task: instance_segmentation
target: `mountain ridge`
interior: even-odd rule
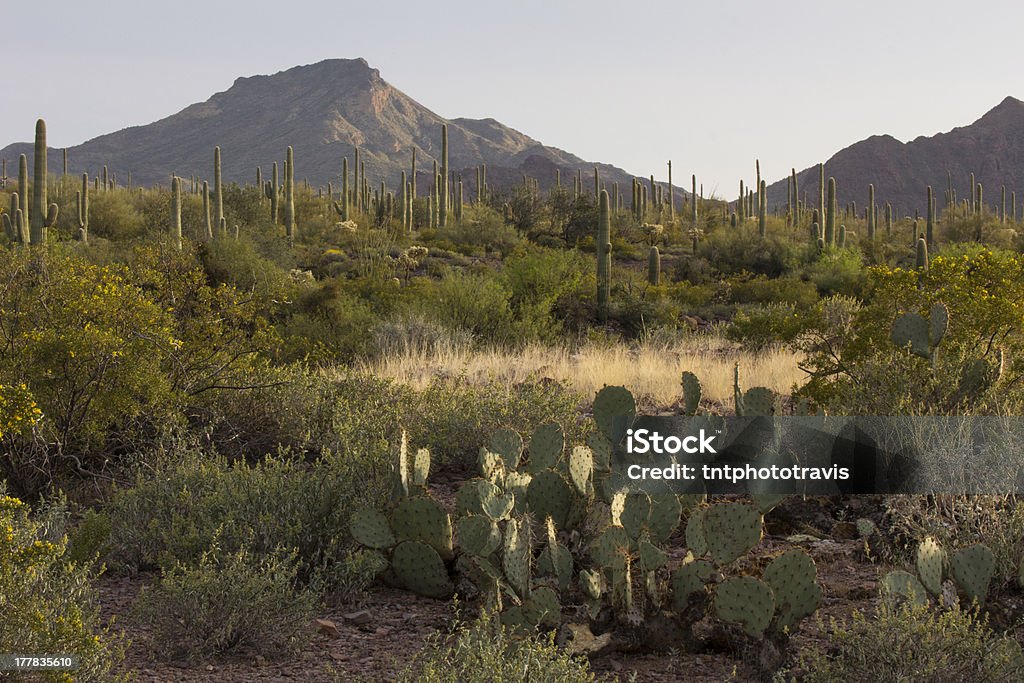
[[[873,135],[839,150],[824,163],[825,178],[836,177],[838,202],[842,206],[855,201],[861,214],[867,202],[869,183],[874,184],[880,216],[886,202],[891,202],[899,215],[912,215],[915,211],[926,212],[927,186],[932,185],[937,205],[941,210],[948,185],[952,185],[957,201],[970,197],[970,174],[975,173],[976,182],[982,184],[984,200],[989,207],[997,206],[1001,199],[1001,187],[1006,186],[1008,212],[1011,192],[1024,187],[1024,101],[1008,96],[972,123],[928,136],[922,135],[904,143],[889,134]],[[814,165],[797,173],[801,198],[809,209],[816,208],[819,185],[818,166]],[[767,187],[769,204],[783,207],[787,200],[787,179],[783,178]]]
[[[333,182],[339,186],[343,156],[352,164],[354,148],[358,146],[371,184],[386,178],[389,187],[397,187],[401,171],[410,169],[412,149],[417,151],[417,183],[430,183],[433,161],[440,159],[441,124],[449,126],[449,165],[475,191],[475,166],[488,164],[488,179],[516,178],[535,156],[545,159],[561,170],[566,183],[579,167],[589,171],[596,166],[606,182],[619,182],[621,192],[634,176],[609,164],[586,161],[564,150],[544,144],[492,118],[479,119],[463,118],[444,119],[388,83],[364,58],[324,60],[310,65],[295,66],[269,75],[238,76],[228,88],[157,121],[104,134],[68,148],[69,174],[99,174],[104,166],[124,184],[130,172],[135,185],[165,184],[171,175],[212,177],[213,147],[221,146],[225,182],[252,183],[258,165],[267,179],[275,160],[281,167],[287,146],[295,148],[296,179],[308,178],[314,184]],[[14,143],[0,150],[0,156],[14,162],[25,152],[32,166],[32,143]],[[60,172],[60,150],[50,148],[50,168]],[[555,184],[553,169],[550,178],[538,178],[543,188]]]

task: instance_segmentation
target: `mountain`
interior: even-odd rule
[[[824,164],[825,178],[835,177],[840,207],[855,201],[861,214],[867,203],[868,185],[874,183],[880,216],[885,202],[891,202],[899,215],[912,215],[915,210],[926,212],[927,185],[932,185],[937,207],[942,208],[950,176],[957,201],[970,197],[970,173],[983,185],[983,199],[988,207],[998,207],[1001,199],[1001,189],[1005,184],[1008,212],[1011,191],[1024,191],[1024,102],[1008,96],[998,105],[972,124],[928,137],[921,136],[905,144],[888,135],[871,136],[838,152]],[[816,207],[819,188],[819,171],[817,165],[797,173],[801,199],[806,195],[808,208]],[[785,178],[767,187],[770,206],[786,204],[787,182]],[[1023,194],[1019,199],[1018,206],[1024,206]]]
[[[443,119],[382,79],[378,70],[370,67],[364,59],[333,59],[272,74],[240,78],[228,89],[162,120],[104,135],[68,149],[69,174],[99,174],[105,164],[123,185],[130,171],[135,185],[166,183],[172,174],[212,178],[213,147],[221,146],[224,181],[253,182],[258,165],[267,179],[273,162],[277,159],[282,172],[286,146],[294,146],[297,180],[307,179],[316,186],[332,181],[339,190],[343,156],[353,163],[353,146],[358,146],[372,188],[384,177],[392,188],[399,186],[401,171],[410,169],[412,149],[417,150],[418,194],[423,195],[432,178],[432,162],[440,157],[442,123],[449,124],[449,163],[454,172],[463,174],[466,194],[475,191],[475,166],[487,164],[487,182],[494,188],[520,181],[524,171],[545,187],[555,183],[555,168],[561,169],[563,183],[572,186],[571,176],[580,168],[592,188],[593,166],[597,166],[606,182],[618,182],[628,202],[631,175],[610,165],[587,162],[567,152],[543,144],[493,119]],[[32,166],[32,144],[19,143],[0,149],[0,158],[9,159],[8,174],[16,174],[18,155],[25,152]],[[50,172],[60,172],[61,152],[50,150]]]

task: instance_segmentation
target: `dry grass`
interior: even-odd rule
[[[701,335],[683,339],[671,345],[648,344],[636,347],[621,345],[590,345],[576,350],[554,347],[531,346],[517,351],[481,350],[453,347],[432,350],[404,349],[364,363],[359,370],[390,378],[417,388],[423,388],[436,376],[461,376],[470,383],[501,382],[515,384],[532,377],[546,377],[562,381],[585,397],[592,397],[603,385],[622,385],[631,390],[639,402],[646,407],[667,408],[679,400],[681,371],[690,370],[702,380],[704,399],[732,405],[734,363],[739,362],[741,387],[764,386],[787,395],[794,385],[805,378],[797,366],[798,356],[788,351],[774,350],[758,354],[745,353],[718,337]]]

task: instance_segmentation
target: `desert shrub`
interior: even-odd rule
[[[203,553],[196,565],[175,564],[164,571],[157,586],[144,588],[136,602],[136,617],[151,628],[148,640],[154,653],[163,658],[199,661],[245,648],[273,657],[295,652],[309,637],[308,631],[314,608],[314,597],[308,591],[295,588],[297,565],[291,556],[253,556],[243,548],[231,553],[212,548]]]
[[[683,311],[669,295],[666,287],[636,287],[629,283],[625,286],[618,286],[613,289],[609,310],[609,320],[618,326],[628,338],[637,338],[656,328],[672,328],[678,326]]]
[[[803,674],[800,680],[810,683],[832,683],[836,681],[871,681],[881,683],[894,683],[913,680],[917,683],[995,683],[1020,679],[1024,671],[1024,658],[1016,641],[1002,638],[990,630],[986,621],[969,612],[957,609],[940,612],[909,604],[898,610],[879,609],[872,619],[855,611],[851,622],[843,624],[832,619],[829,637],[824,644],[801,653],[798,661]]]
[[[317,364],[328,364],[336,362],[348,362],[371,352],[373,339],[367,331],[374,328],[380,320],[378,312],[371,304],[344,289],[330,285],[307,291],[296,303],[296,311],[280,324],[279,332],[283,340],[283,348],[279,359],[286,362],[301,361]]]
[[[806,334],[798,346],[808,355],[805,364],[813,375],[802,392],[836,413],[894,415],[911,413],[944,414],[967,411],[979,414],[1015,409],[1023,397],[1017,378],[1024,367],[1024,336],[1020,332],[1024,326],[1024,262],[1018,254],[981,250],[958,257],[936,256],[925,273],[884,267],[868,268],[868,285],[865,305],[843,304],[844,298],[830,297],[807,313]],[[890,338],[893,320],[903,312],[912,311],[926,315],[935,302],[947,306],[950,322],[934,363],[895,347]],[[962,391],[960,379],[969,363],[983,359],[996,378],[1001,358],[1010,359],[1002,371],[1001,391]]]
[[[517,328],[520,340],[553,341],[563,333],[563,325],[555,317],[561,301],[581,298],[583,285],[588,282],[587,274],[593,271],[592,259],[584,259],[579,252],[536,247],[531,249],[519,251],[504,261],[501,276],[510,291],[509,304],[517,321]]]
[[[448,638],[441,633],[431,637],[426,646],[399,675],[397,680],[403,683],[524,683],[535,681],[557,681],[561,683],[590,683],[596,680],[585,658],[574,657],[554,644],[553,636],[541,637],[516,638],[503,627],[496,618],[485,616],[471,623],[455,623]]]
[[[860,296],[863,292],[867,279],[860,252],[854,249],[829,249],[815,258],[806,268],[806,276],[816,287],[821,296],[837,295]]]
[[[399,435],[399,423],[407,407],[413,405],[413,392],[385,379],[355,374],[335,379],[300,365],[267,368],[266,373],[254,375],[253,380],[264,386],[248,391],[222,392],[211,395],[205,404],[201,418],[207,438],[217,451],[231,459],[244,458],[251,460],[274,453],[281,447],[315,456],[328,449],[350,459],[372,461],[386,452],[388,441],[395,441]]]
[[[813,305],[819,298],[815,287],[812,283],[792,277],[769,278],[761,276],[746,278],[736,278],[728,281],[728,298],[730,302],[738,304],[760,304],[783,303],[803,308]]]
[[[776,344],[792,343],[803,330],[803,322],[796,313],[796,307],[792,304],[782,302],[742,308],[737,311],[732,320],[726,328],[726,336],[731,340],[739,342],[746,348],[753,351],[759,351]]]
[[[269,557],[281,549],[295,554],[300,579],[331,589],[330,580],[349,550],[348,520],[355,506],[383,503],[389,482],[390,458],[374,463],[327,453],[312,464],[284,453],[251,466],[239,461],[230,467],[223,459],[192,449],[181,449],[172,463],[138,478],[134,487],[117,491],[104,510],[111,524],[105,559],[129,568],[158,566],[167,570],[178,563],[193,564],[215,545],[230,554],[244,548],[257,559]]]
[[[88,564],[70,563],[65,553],[66,540],[53,529],[30,518],[28,506],[7,494],[0,484],[0,615],[0,653],[74,654],[79,658],[79,667],[73,672],[44,672],[42,679],[48,681],[99,681],[122,680],[112,672],[123,657],[123,643],[108,630],[102,629],[91,582],[95,575]]]
[[[513,311],[511,307],[511,292],[507,285],[492,275],[474,274],[461,271],[448,271],[442,279],[423,291],[423,296],[416,301],[412,310],[428,318],[436,320],[448,329],[470,333],[477,341],[503,344],[517,342],[517,330]]]
[[[199,253],[204,269],[213,285],[226,284],[264,299],[277,298],[284,299],[291,288],[291,283],[286,272],[275,263],[261,255],[252,241],[247,238],[237,239],[213,240],[202,245]]]
[[[435,321],[417,314],[400,314],[380,323],[372,330],[375,352],[378,357],[384,357],[414,353],[423,353],[427,354],[467,348],[472,345],[472,336],[464,331],[453,331],[444,327]]]
[[[9,334],[0,352],[0,381],[27,388],[45,417],[37,427],[46,441],[59,443],[66,452],[87,455],[105,442],[111,430],[128,428],[135,420],[154,421],[174,410],[172,380],[162,371],[162,361],[179,343],[171,315],[152,299],[125,268],[117,266],[97,267],[57,252],[22,252],[12,254],[0,264],[0,323]],[[35,467],[43,478],[66,472],[69,466],[89,470],[96,464],[54,459],[48,462],[15,463],[8,457],[7,468]]]
[[[90,236],[94,235],[98,237],[121,241],[139,237],[142,233],[144,225],[143,215],[138,212],[132,202],[130,196],[123,192],[95,192],[90,189],[89,224]]]
[[[797,258],[797,250],[791,241],[782,239],[777,232],[770,232],[768,238],[762,238],[758,235],[756,225],[746,225],[733,229],[724,229],[711,232],[699,244],[698,255],[705,259],[722,273],[726,274],[748,272],[773,277],[778,277],[795,267]]]
[[[415,409],[404,421],[411,443],[430,449],[436,463],[461,468],[475,467],[480,447],[487,443],[492,433],[501,427],[510,427],[525,435],[530,434],[539,425],[548,422],[558,422],[566,430],[567,438],[582,441],[582,427],[577,425],[576,410],[582,399],[560,383],[549,380],[535,380],[512,385],[498,381],[482,384],[470,384],[457,377],[436,379],[415,398]]]

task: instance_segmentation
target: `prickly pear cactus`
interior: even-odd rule
[[[802,619],[814,613],[822,602],[822,591],[818,584],[816,567],[811,557],[801,550],[795,549],[786,552],[775,559],[764,571],[763,578],[773,590],[777,614],[773,627],[781,632],[792,628]]]
[[[560,425],[552,423],[539,426],[535,430],[529,443],[529,470],[534,474],[546,469],[554,468],[561,459],[564,448],[564,434]]]
[[[478,515],[469,515],[459,518],[456,526],[458,543],[461,550],[472,555],[484,557],[489,556],[502,546],[502,536],[498,525],[489,518]]]
[[[681,613],[685,610],[692,595],[707,595],[708,585],[713,579],[717,573],[714,566],[710,562],[703,560],[694,560],[688,557],[690,561],[685,563],[673,572],[671,580],[673,608],[677,613]]]
[[[416,497],[399,501],[391,515],[391,525],[398,541],[411,540],[420,541],[429,545],[445,560],[451,560],[453,556],[453,536],[451,519],[443,507],[435,500],[425,497]]]
[[[527,489],[527,498],[529,510],[539,519],[551,517],[558,528],[563,528],[569,519],[573,498],[573,493],[571,487],[557,471],[548,469],[537,473],[531,480]]]
[[[917,313],[910,312],[902,315],[894,321],[891,332],[891,339],[896,346],[904,349],[908,344],[914,354],[929,359],[931,354],[929,343],[929,322]]]
[[[685,415],[696,415],[702,396],[702,387],[700,381],[694,373],[685,370],[682,374],[683,402],[683,410]]]
[[[527,598],[529,594],[531,578],[531,547],[529,529],[529,525],[521,525],[518,520],[512,519],[506,522],[502,562],[502,566],[506,580],[511,587],[517,592],[521,599]]]
[[[731,563],[742,555],[748,552],[760,542],[762,534],[762,517],[757,509],[747,503],[715,503],[704,512],[703,529],[709,553],[716,563],[723,565]]]
[[[449,597],[454,589],[440,555],[429,545],[420,541],[410,540],[400,543],[394,550],[391,560],[392,569],[401,584],[407,589],[421,596],[442,599]]]
[[[901,603],[908,602],[919,605],[924,605],[928,603],[927,591],[922,583],[912,574],[901,570],[897,570],[887,574],[881,582],[880,589],[884,603],[891,609],[896,609]]]
[[[744,416],[770,416],[775,414],[776,410],[777,398],[775,393],[771,390],[764,387],[754,387],[744,392],[742,403]]]
[[[920,543],[917,550],[916,565],[921,582],[931,594],[936,595],[941,594],[946,560],[946,555],[944,551],[934,538],[928,537]]]
[[[491,437],[488,449],[491,452],[500,455],[504,461],[504,465],[507,470],[513,470],[517,468],[523,451],[523,442],[522,437],[515,431],[507,428],[496,431]]]
[[[624,437],[626,430],[636,416],[636,406],[635,401],[631,393],[622,386],[606,386],[598,392],[593,403],[593,408],[594,419],[601,433],[613,444],[619,443]]]
[[[350,531],[354,539],[359,543],[373,549],[382,549],[389,548],[395,544],[396,540],[386,516],[382,513],[371,508],[365,508],[355,511],[350,521]]]
[[[593,456],[589,448],[585,446],[575,446],[570,453],[568,463],[568,469],[571,480],[579,495],[586,497],[590,494],[592,484],[591,479],[594,467]]]
[[[770,624],[775,610],[775,599],[771,587],[764,582],[750,576],[741,576],[728,579],[717,586],[714,596],[714,606],[716,615],[724,621],[740,625],[744,632],[753,637],[760,637]]]
[[[995,571],[995,561],[992,551],[986,546],[982,544],[974,544],[958,551],[951,559],[951,572],[954,579],[969,601],[977,601],[980,606],[984,603],[988,588]]]

